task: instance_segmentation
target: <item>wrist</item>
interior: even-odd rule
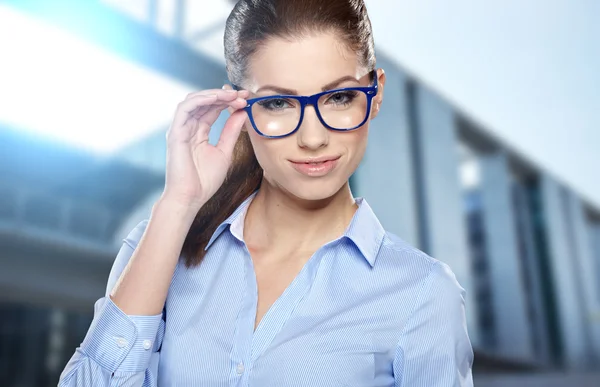
[[[203,203],[193,203],[183,202],[174,198],[167,196],[163,194],[154,204],[152,210],[153,213],[158,212],[166,212],[171,214],[174,216],[182,218],[189,221],[190,225],[195,218],[198,212],[203,205]]]

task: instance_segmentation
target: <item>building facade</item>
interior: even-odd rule
[[[366,197],[386,229],[430,255],[450,265],[461,285],[467,290],[467,324],[477,358],[490,358],[526,367],[544,369],[587,369],[600,367],[600,207],[583,199],[578,193],[510,147],[412,75],[379,52],[378,65],[386,70],[385,100],[380,115],[372,121],[366,157],[350,181],[354,195]],[[10,135],[12,152],[0,152],[0,165],[9,166],[0,177],[0,189],[4,196],[0,204],[0,290],[0,385],[50,385],[81,339],[91,319],[93,300],[104,295],[104,282],[122,238],[138,222],[147,217],[162,188],[165,164],[165,126],[122,149],[108,162],[99,163],[94,158],[47,143],[32,142]],[[194,89],[218,87],[225,77],[224,67],[178,40],[173,55],[184,51],[201,76],[192,79]],[[170,42],[132,24],[136,39],[146,39],[140,50],[155,50],[153,44],[160,41],[166,51]],[[44,154],[46,170],[22,162],[22,153]],[[214,144],[226,119],[222,115],[210,135]],[[164,65],[155,67],[177,78],[180,67]],[[143,64],[148,56],[143,52],[133,59]],[[57,185],[52,182],[64,179],[73,180],[70,185]],[[0,125],[4,141],[12,131]],[[57,154],[65,160],[52,166]]]

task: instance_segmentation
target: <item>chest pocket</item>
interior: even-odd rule
[[[389,351],[378,346],[370,335],[344,337],[327,335],[320,340],[311,340],[306,337],[297,337],[292,340],[278,343],[267,350],[255,363],[252,378],[252,385],[279,385],[305,387],[313,386],[328,387],[360,387],[393,386],[391,366],[392,361],[389,357]]]
[[[345,352],[340,352],[337,357],[337,361],[339,370],[334,377],[338,385],[346,387],[360,387],[393,386],[392,363],[391,352],[386,348],[379,347],[371,338],[366,345],[355,348],[351,346],[347,347]]]

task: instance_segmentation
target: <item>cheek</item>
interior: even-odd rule
[[[368,125],[364,125],[361,129],[349,133],[341,134],[346,136],[348,136],[344,138],[344,144],[348,152],[351,164],[358,164],[361,160],[364,155],[366,149],[368,136]]]
[[[263,169],[268,175],[270,171],[272,171],[273,167],[278,161],[278,157],[283,154],[282,144],[282,140],[270,139],[263,138],[259,135],[250,127],[249,130],[249,134],[256,158]]]

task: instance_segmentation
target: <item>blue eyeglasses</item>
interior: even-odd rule
[[[267,138],[281,138],[294,134],[300,127],[304,117],[304,113],[306,105],[312,105],[315,109],[318,118],[325,127],[331,130],[344,132],[357,129],[364,125],[369,118],[373,97],[377,94],[378,86],[376,69],[369,73],[373,81],[372,87],[352,87],[330,90],[309,96],[283,95],[277,95],[248,99],[248,105],[244,108],[255,131],[260,135]],[[234,89],[239,90],[234,84]]]

